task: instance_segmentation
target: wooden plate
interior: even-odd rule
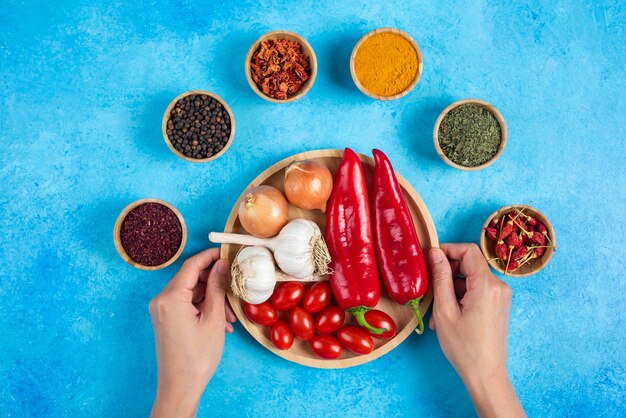
[[[243,310],[243,302],[230,292],[226,295],[239,321],[255,339],[270,351],[288,360],[305,366],[321,368],[344,368],[363,364],[384,355],[397,346],[414,331],[417,321],[411,308],[397,304],[388,297],[381,283],[381,298],[376,308],[385,311],[396,321],[398,332],[392,340],[382,340],[374,338],[375,350],[368,355],[356,355],[345,349],[340,358],[335,360],[320,359],[312,352],[308,344],[297,339],[289,350],[278,350],[269,339],[269,327],[257,325],[248,320]],[[294,155],[278,162],[263,172],[252,181],[236,202],[226,223],[225,232],[245,233],[238,219],[237,209],[247,190],[253,187],[263,184],[271,185],[283,191],[284,169],[294,160],[314,160],[324,163],[334,175],[343,154],[342,150],[315,150]],[[425,253],[432,247],[438,246],[438,240],[434,224],[427,208],[415,189],[403,178],[397,175],[413,217],[422,247]],[[289,212],[290,219],[303,218],[315,221],[324,232],[325,226],[325,215],[318,211],[301,210],[290,205]],[[374,162],[372,158],[359,154],[368,184],[371,184]],[[220,256],[233,261],[240,247],[239,245],[222,244]],[[419,306],[424,315],[432,302],[432,291],[431,289]],[[349,313],[345,322],[352,320]]]

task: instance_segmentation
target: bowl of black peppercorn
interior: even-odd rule
[[[222,98],[211,92],[200,90],[193,90],[181,94],[172,100],[165,111],[162,122],[162,131],[165,142],[171,151],[179,157],[189,162],[206,162],[211,161],[224,154],[231,144],[235,133],[235,123],[232,111]]]

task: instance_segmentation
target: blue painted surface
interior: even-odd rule
[[[147,304],[177,270],[181,261],[160,272],[140,272],[119,259],[111,239],[112,226],[121,209],[136,198],[159,197],[176,205],[185,217],[190,234],[184,257],[206,248],[206,232],[222,228],[233,203],[244,186],[268,165],[291,154],[311,149],[352,147],[363,153],[380,146],[428,204],[442,241],[476,241],[485,216],[503,204],[531,202],[553,220],[560,248],[544,272],[526,280],[507,279],[514,292],[510,333],[510,373],[529,416],[623,416],[626,405],[625,269],[625,191],[625,3],[617,1],[580,2],[550,1],[513,5],[509,1],[445,2],[347,2],[343,5],[315,1],[289,2],[85,2],[4,2],[0,19],[0,180],[0,330],[0,416],[146,416],[156,386],[156,366]],[[386,357],[356,368],[334,371],[308,369],[286,362],[260,347],[240,326],[227,340],[222,363],[203,397],[199,416],[317,416],[340,413],[351,416],[466,416],[474,413],[462,383],[444,357],[432,332],[410,338]],[[439,160],[432,146],[432,128],[439,112],[450,102],[465,97],[480,97],[499,107],[509,125],[509,143],[503,157],[489,169],[475,173],[456,172]],[[176,158],[164,144],[160,131],[161,114],[170,100],[183,91],[199,88],[217,92],[232,106],[238,126],[235,141],[225,156],[207,165],[193,165]],[[373,102],[357,91],[350,78],[347,60],[359,36],[379,26],[395,26],[408,31],[421,46],[425,64],[421,80],[411,95],[391,103]],[[303,101],[279,106],[261,100],[247,87],[242,64],[249,45],[264,32],[282,28],[302,33],[315,48],[319,65],[318,80]]]

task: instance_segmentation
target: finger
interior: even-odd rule
[[[204,301],[203,311],[208,314],[210,313],[225,312],[225,295],[229,279],[229,261],[226,259],[220,259],[215,263],[210,272],[206,286],[205,303]]]
[[[455,296],[451,269],[450,265],[443,251],[438,248],[432,248],[429,253],[429,259],[430,263],[435,304],[435,309],[442,309],[450,314],[458,311],[458,304]]]
[[[464,279],[455,279],[453,280],[455,293],[457,300],[458,300],[462,299],[465,294],[467,290],[466,285],[466,280]]]
[[[206,269],[202,270],[199,275],[199,282],[204,283],[206,283],[207,282],[210,271],[210,267]]]
[[[434,316],[431,315],[429,322],[429,328],[434,331],[436,330]]]
[[[226,322],[225,328],[225,332],[228,333],[232,333],[234,332],[234,328],[232,324],[230,322]]]
[[[193,294],[192,301],[193,305],[201,303],[204,300],[206,292],[206,284],[201,282],[199,282],[197,286],[193,289]]]
[[[213,262],[219,258],[220,248],[212,248],[201,252],[187,259],[183,264],[181,268],[178,272],[172,279],[168,285],[174,288],[182,288],[192,290],[196,285],[198,283],[201,272],[209,267]]]
[[[467,278],[472,276],[481,277],[485,277],[485,273],[489,273],[489,267],[480,249],[476,244],[463,243],[461,244],[444,244],[441,248],[449,259],[459,261],[459,272]]]
[[[228,322],[232,323],[237,321],[237,318],[228,300],[226,300],[225,307],[225,314],[227,322]]]
[[[450,264],[453,278],[459,277],[461,275],[460,270],[460,268],[461,262],[457,260],[449,260]]]

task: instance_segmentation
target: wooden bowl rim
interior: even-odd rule
[[[501,207],[489,215],[486,220],[481,229],[480,242],[480,247],[483,254],[491,267],[499,273],[506,276],[519,278],[530,276],[544,269],[553,256],[555,249],[553,248],[547,248],[543,256],[539,259],[539,263],[534,266],[533,269],[525,273],[507,272],[506,275],[504,270],[495,260],[491,260],[492,256],[495,255],[495,251],[489,249],[488,245],[492,242],[486,236],[485,229],[489,224],[492,219],[500,213],[505,213],[516,208],[522,210],[523,208],[525,214],[530,214],[546,225],[552,245],[556,247],[557,244],[555,232],[551,223],[545,215],[537,209],[529,205],[515,204]]]
[[[353,81],[359,90],[366,95],[371,98],[384,101],[395,100],[405,96],[416,86],[421,76],[423,69],[423,60],[421,51],[416,41],[406,32],[396,28],[390,27],[383,27],[372,30],[361,37],[354,47],[350,59],[350,71]],[[403,91],[397,94],[390,96],[384,96],[375,94],[368,91],[360,82],[356,74],[355,65],[355,57],[358,50],[363,43],[372,36],[382,33],[393,33],[401,36],[407,40],[414,48],[418,59],[418,67],[416,76],[409,86]]]
[[[306,95],[313,85],[316,79],[317,73],[317,59],[313,48],[305,38],[298,34],[290,31],[282,30],[274,30],[261,35],[251,46],[248,51],[244,64],[244,72],[249,85],[258,96],[270,102],[279,104],[290,103],[298,100]],[[253,55],[259,47],[260,43],[272,37],[280,38],[285,35],[296,38],[303,48],[305,53],[309,56],[311,68],[311,73],[310,77],[304,84],[301,90],[284,100],[276,99],[268,96],[261,91],[253,80],[251,75],[250,64]]]
[[[235,121],[233,113],[231,109],[225,101],[221,97],[214,93],[204,90],[191,90],[180,94],[177,96],[170,102],[165,111],[162,120],[162,131],[163,137],[169,149],[178,157],[186,161],[196,163],[204,163],[212,161],[218,158],[226,152],[233,142],[235,131]],[[198,159],[191,158],[186,156],[181,152],[176,149],[169,139],[167,133],[167,122],[170,118],[171,111],[177,102],[181,99],[190,95],[206,95],[211,97],[219,102],[227,112],[230,118],[231,130],[228,140],[222,150],[208,158]]]
[[[496,107],[483,100],[475,98],[468,98],[459,100],[447,106],[441,113],[437,119],[434,127],[433,134],[434,145],[437,153],[444,162],[452,167],[465,171],[477,171],[485,168],[493,164],[502,154],[505,148],[508,134],[506,123],[502,115]],[[438,131],[443,118],[452,110],[462,105],[471,103],[483,107],[493,114],[501,128],[501,141],[497,152],[490,160],[478,166],[472,167],[463,166],[456,163],[449,159],[441,149],[438,139]]]
[[[289,361],[306,366],[325,369],[345,368],[360,365],[378,358],[389,352],[396,347],[412,334],[417,324],[417,319],[414,315],[411,320],[403,329],[399,330],[394,338],[387,340],[383,344],[368,355],[362,355],[344,359],[330,360],[302,356],[286,350],[277,350],[267,338],[257,339],[251,329],[254,325],[249,321],[240,319],[245,317],[240,301],[228,288],[227,297],[232,308],[239,320],[251,337],[273,353]],[[306,151],[284,158],[273,164],[257,176],[243,191],[237,199],[226,222],[224,230],[231,232],[238,215],[238,204],[250,188],[257,186],[284,168],[294,160],[309,159],[332,157],[341,158],[344,151],[337,149],[323,149]],[[430,243],[432,248],[440,246],[434,222],[427,207],[417,192],[409,182],[396,172],[397,178],[401,186],[414,201],[414,205],[420,209],[419,213],[423,217]],[[429,291],[420,304],[424,316],[427,312],[433,299],[432,286],[429,286]],[[361,161],[374,166],[373,158],[357,152]],[[227,258],[228,254],[225,245],[221,245],[220,257]]]
[[[172,205],[160,199],[154,198],[144,198],[135,201],[126,206],[121,212],[114,225],[113,232],[114,245],[118,253],[122,259],[132,266],[139,269],[151,271],[154,270],[158,270],[168,266],[178,259],[182,253],[186,244],[187,236],[187,228],[184,219],[179,211]],[[147,203],[157,203],[167,207],[175,213],[181,225],[182,235],[180,247],[173,257],[164,263],[154,266],[147,266],[134,261],[125,251],[121,243],[120,233],[122,224],[125,218],[132,209]]]

